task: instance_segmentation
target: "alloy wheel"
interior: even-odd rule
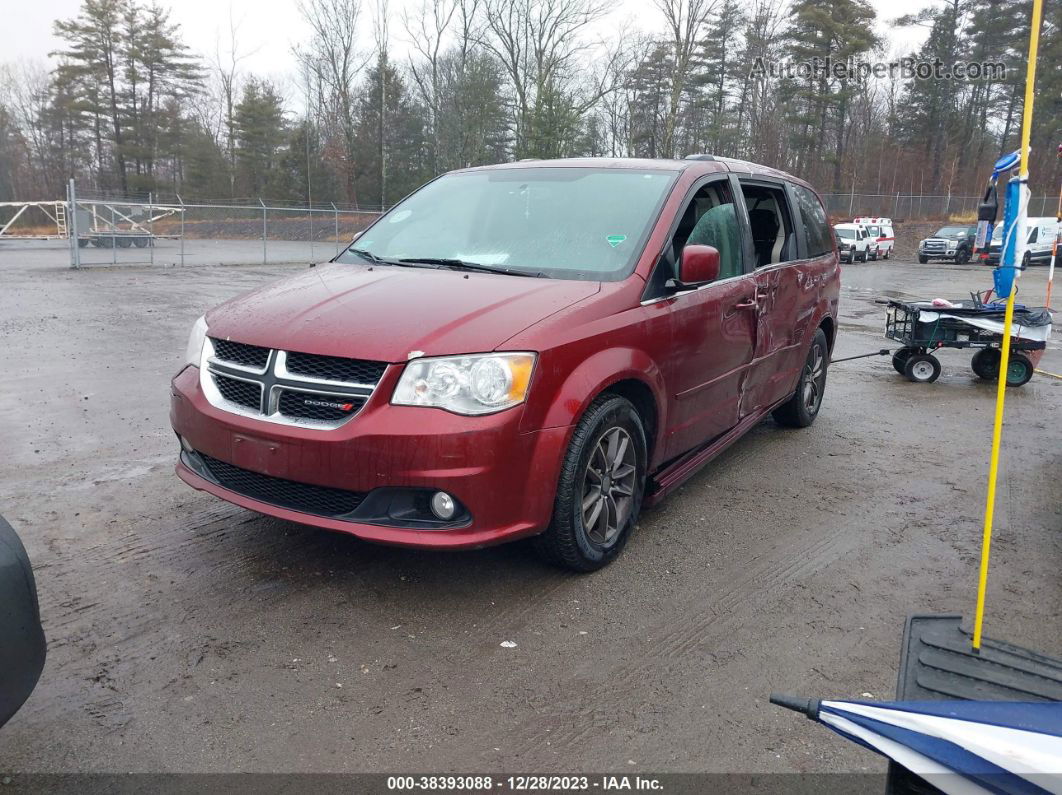
[[[607,547],[615,541],[628,519],[632,508],[637,478],[637,453],[630,435],[623,427],[613,426],[601,436],[588,461],[584,478],[582,502],[582,517],[587,536],[592,542]]]
[[[803,372],[803,398],[804,406],[808,413],[813,415],[817,412],[822,395],[825,376],[825,358],[822,348],[817,344],[813,346]]]

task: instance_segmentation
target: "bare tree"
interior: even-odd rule
[[[252,51],[241,52],[238,46],[240,22],[235,20],[230,6],[227,48],[222,52],[220,37],[216,43],[214,63],[218,86],[217,90],[222,104],[220,121],[224,128],[224,135],[226,158],[229,164],[230,193],[235,179],[235,147],[236,133],[234,119],[234,110],[242,83],[241,63],[256,52],[260,47]]]
[[[335,127],[342,139],[342,148],[329,147],[336,159],[348,201],[356,203],[354,150],[355,144],[355,127],[354,110],[356,98],[355,82],[368,60],[357,52],[357,36],[361,11],[361,0],[299,0],[298,9],[312,30],[311,42],[306,49],[296,49],[296,55],[315,78],[325,94],[327,121]]]
[[[501,61],[510,80],[515,102],[516,155],[549,155],[556,144],[557,126],[594,103],[605,89],[598,85],[583,102],[573,105],[569,93],[573,79],[580,69],[579,59],[592,45],[580,36],[595,21],[605,14],[609,7],[607,0],[485,0],[484,11],[488,35],[484,37],[484,43]]]
[[[672,49],[672,73],[661,148],[664,157],[675,157],[675,133],[683,96],[686,90],[691,61],[701,36],[701,32],[714,9],[716,0],[653,0],[664,16],[670,37],[670,45]]]
[[[403,25],[412,49],[409,61],[410,73],[428,112],[432,136],[432,167],[437,170],[440,157],[439,147],[440,91],[442,51],[448,30],[458,10],[463,5],[457,0],[439,0],[432,2],[421,0],[418,12],[411,17],[408,6],[403,12]],[[415,53],[420,59],[414,58]]]
[[[378,128],[380,200],[381,208],[387,207],[387,175],[386,140],[387,90],[389,39],[389,9],[388,0],[377,0],[374,18],[373,32],[377,54],[377,65],[379,81],[379,105]]]

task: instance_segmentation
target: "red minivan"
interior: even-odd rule
[[[383,543],[422,547],[471,548],[531,536],[548,559],[581,572],[601,568],[620,553],[642,508],[667,494],[768,414],[784,426],[808,427],[819,412],[836,328],[840,270],[834,241],[821,201],[807,183],[784,173],[742,161],[704,155],[683,160],[587,159],[530,161],[455,171],[431,181],[383,215],[334,260],[224,303],[194,323],[184,366],[172,381],[171,422],[182,446],[176,472],[187,484],[254,511]]]

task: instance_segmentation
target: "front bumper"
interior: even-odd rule
[[[174,378],[171,387],[171,425],[195,452],[247,471],[286,481],[372,495],[386,489],[443,490],[454,496],[469,512],[461,525],[425,529],[422,523],[402,526],[324,516],[274,504],[222,486],[185,453],[177,463],[177,475],[189,485],[246,508],[282,519],[347,533],[375,542],[429,548],[475,548],[534,534],[546,528],[551,515],[561,460],[571,428],[563,427],[520,433],[523,406],[486,416],[466,417],[432,408],[393,406],[388,403],[394,381],[386,376],[359,414],[339,428],[324,430],[271,423],[222,411],[208,402],[199,385],[198,368],[188,366]]]

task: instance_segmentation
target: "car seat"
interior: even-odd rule
[[[779,226],[777,216],[773,210],[761,209],[754,209],[749,212],[749,217],[754,249],[756,256],[756,268],[772,263],[776,248],[780,251],[779,240]]]
[[[725,203],[711,208],[701,215],[686,241],[686,245],[705,245],[712,246],[718,250],[720,255],[719,279],[727,278],[742,274],[740,247],[735,210],[733,203]]]

